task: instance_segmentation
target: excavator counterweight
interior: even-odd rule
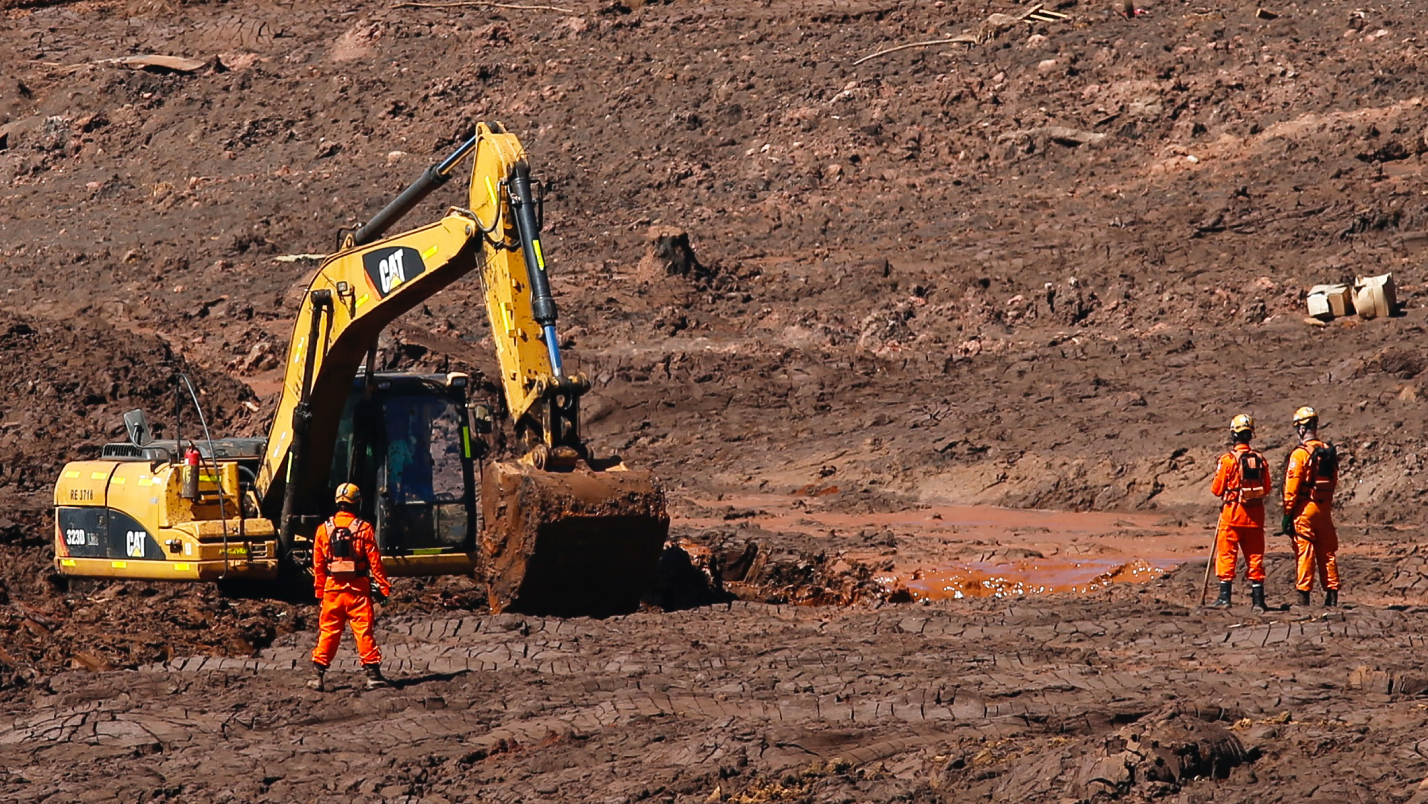
[[[307,569],[314,530],[328,516],[335,486],[350,481],[365,490],[361,514],[373,523],[391,575],[475,574],[486,583],[492,609],[567,616],[632,612],[651,583],[670,526],[663,493],[651,473],[627,469],[617,456],[596,457],[580,433],[579,400],[590,384],[564,368],[541,234],[540,201],[521,142],[496,124],[479,124],[475,135],[420,177],[320,264],[297,311],[277,410],[266,439],[151,438],[142,414],[126,416],[132,442],[106,446],[101,460],[69,463],[56,486],[56,567],[60,574],[170,579],[291,578]],[[474,432],[492,424],[474,419],[466,374],[424,375],[373,371],[378,336],[387,324],[472,271],[480,274],[499,372],[514,454],[497,456]],[[386,232],[440,186],[467,157],[473,162],[466,207],[452,207],[437,221],[386,237]]]

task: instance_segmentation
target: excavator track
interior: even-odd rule
[[[547,616],[607,616],[628,613],[638,608],[642,592],[650,588],[670,526],[664,495],[650,472],[625,470],[593,471],[584,467],[558,472],[540,470],[519,462],[493,462],[484,467],[482,483],[481,573],[486,582],[492,612],[510,611]]]

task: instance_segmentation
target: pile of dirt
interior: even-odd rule
[[[285,605],[263,601],[227,601],[212,589],[150,584],[71,583],[53,573],[53,521],[50,511],[53,485],[66,461],[97,457],[103,442],[126,441],[121,416],[133,408],[147,409],[158,436],[175,436],[174,400],[180,389],[175,376],[186,373],[197,390],[214,434],[248,434],[254,427],[254,392],[236,379],[194,368],[160,339],[119,330],[87,314],[65,323],[0,311],[0,345],[7,357],[0,365],[1,406],[0,451],[6,456],[0,470],[0,590],[0,688],[67,667],[94,669],[129,667],[197,649],[247,653],[270,642],[276,633],[294,628]],[[185,435],[196,438],[200,424],[183,389]]]
[[[1248,752],[1223,720],[1227,713],[1218,707],[1205,712],[1175,706],[1141,717],[1122,717],[1135,721],[1107,735],[1084,738],[1043,753],[1033,761],[1023,763],[1004,776],[979,784],[975,768],[965,765],[950,772],[945,783],[967,792],[969,798],[989,797],[999,801],[1033,801],[1057,795],[1085,802],[1142,801],[1173,795],[1201,779],[1225,780],[1233,769],[1258,757],[1256,752]]]
[[[649,600],[657,606],[670,610],[734,599],[772,604],[852,606],[911,600],[905,588],[896,588],[878,581],[877,575],[881,567],[855,559],[846,559],[842,550],[811,549],[807,541],[794,534],[770,532],[754,527],[685,530],[686,536],[666,550],[666,562],[682,562],[693,570],[664,576],[665,585],[673,587],[679,578],[685,578],[677,593],[661,589]]]
[[[0,490],[18,494],[49,491],[65,461],[95,458],[106,441],[126,441],[121,415],[134,408],[147,409],[152,418],[156,437],[176,437],[179,424],[175,419],[176,403],[180,404],[186,438],[202,438],[199,421],[185,386],[176,378],[186,373],[197,391],[210,429],[216,435],[247,435],[257,428],[255,394],[242,382],[220,373],[196,371],[163,340],[119,330],[81,311],[74,321],[65,322],[31,318],[0,309],[0,347],[8,357],[0,367],[3,413],[0,431],[0,453],[7,457],[0,471]]]
[[[307,612],[278,600],[234,598],[214,588],[124,582],[107,584],[73,583],[52,579],[55,589],[40,597],[13,597],[8,605],[0,606],[0,631],[5,637],[5,647],[0,656],[0,686],[43,684],[50,674],[65,669],[96,671],[130,668],[195,652],[248,657],[280,634],[309,627]],[[16,557],[7,549],[5,559]]]

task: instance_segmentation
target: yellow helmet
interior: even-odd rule
[[[1308,426],[1312,427],[1317,426],[1318,419],[1318,415],[1314,408],[1307,406],[1301,406],[1295,412],[1293,416],[1293,424],[1297,426]]]
[[[1254,433],[1254,421],[1252,416],[1248,414],[1238,414],[1232,418],[1230,425],[1231,434],[1239,434],[1245,432]]]
[[[355,506],[360,505],[361,493],[357,485],[349,482],[344,482],[337,487],[335,497],[336,504],[349,504]]]

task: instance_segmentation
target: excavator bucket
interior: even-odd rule
[[[650,588],[670,526],[663,494],[648,471],[594,471],[584,468],[556,472],[540,470],[521,463],[493,462],[486,465],[482,480],[481,571],[487,584],[491,610],[555,616],[607,616],[632,612],[638,607],[642,594]]]

